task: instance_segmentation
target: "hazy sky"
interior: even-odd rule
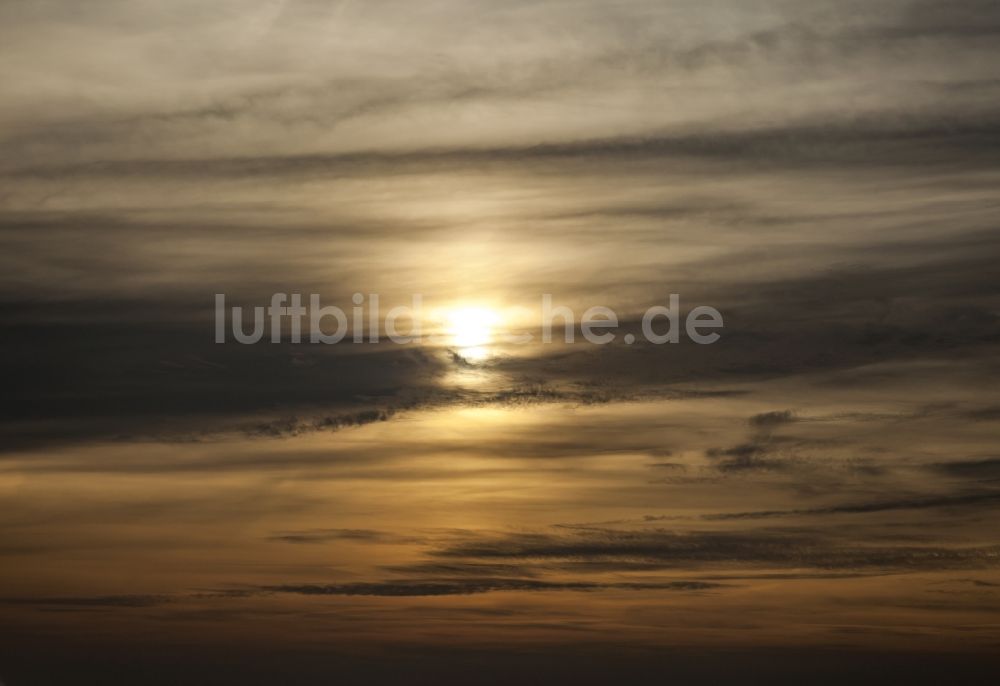
[[[316,674],[396,683],[403,675],[482,669],[502,683],[510,666],[573,678],[650,678],[668,657],[678,675],[764,673],[810,679],[825,650],[845,651],[862,672],[872,650],[931,674],[914,656],[961,653],[970,671],[1000,647],[1000,391],[1000,192],[1000,4],[986,0],[691,0],[604,2],[6,0],[0,7],[0,360],[4,389],[0,442],[0,666],[0,680],[15,686],[101,669],[117,650],[137,650],[133,668],[210,671],[220,655],[259,660],[245,675],[223,669],[204,683],[315,683]],[[488,345],[479,357],[447,345],[213,344],[213,294],[260,307],[275,291],[315,293],[347,310],[356,291],[403,304],[416,292],[437,309],[537,307],[543,292],[571,307],[612,306],[630,331],[646,308],[680,293],[683,309],[712,304],[727,322],[716,345]],[[382,662],[389,651],[408,667],[398,674]]]

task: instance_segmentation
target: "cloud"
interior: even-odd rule
[[[995,480],[1000,479],[1000,458],[989,458],[978,460],[958,460],[936,463],[928,466],[932,470],[950,476],[979,480]]]
[[[593,563],[593,569],[693,569],[715,567],[738,569],[751,568],[809,568],[862,571],[872,569],[907,571],[992,567],[1000,563],[1000,548],[993,546],[954,547],[861,545],[843,541],[819,531],[746,530],[737,532],[678,532],[659,530],[634,531],[606,529],[585,529],[569,535],[516,534],[491,538],[479,537],[436,550],[433,554],[440,557],[494,560],[560,560],[586,568]]]
[[[764,440],[744,443],[727,448],[714,448],[706,451],[707,457],[714,459],[715,468],[724,472],[741,472],[761,470],[765,471],[786,469],[789,465],[786,461],[764,457],[773,450],[773,444],[768,441]]]
[[[774,411],[758,414],[753,416],[748,420],[751,425],[763,429],[768,429],[793,422],[797,419],[791,410],[783,410],[781,411]]]
[[[5,598],[0,601],[7,604],[50,607],[87,608],[142,608],[160,605],[172,601],[172,596],[156,595],[107,595],[103,596],[83,596],[73,597],[69,596],[45,597],[13,597]]]
[[[1000,420],[1000,406],[991,406],[969,411],[966,416],[976,421],[995,421]]]
[[[270,536],[270,540],[299,544],[315,544],[333,541],[349,541],[362,543],[383,544],[402,544],[419,542],[423,539],[414,537],[402,536],[388,532],[366,529],[309,529],[311,530],[290,531],[276,533]]]
[[[915,510],[945,508],[990,507],[1000,503],[1000,492],[981,492],[955,495],[939,495],[851,504],[844,504],[827,507],[790,510],[769,510],[727,513],[714,513],[701,515],[702,520],[717,520],[760,519],[778,517],[792,517],[822,515],[853,514],[870,513],[903,510]]]
[[[644,591],[657,590],[700,591],[721,588],[726,584],[696,581],[644,582],[614,582],[548,581],[529,579],[480,578],[448,581],[380,582],[364,582],[345,584],[293,584],[261,587],[263,591],[307,595],[384,596],[423,596],[466,595],[508,591],[528,592],[535,591],[598,591],[615,590]]]

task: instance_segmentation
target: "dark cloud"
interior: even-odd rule
[[[707,451],[706,455],[714,460],[715,467],[724,472],[740,472],[760,470],[780,470],[788,467],[788,463],[782,460],[766,457],[772,450],[772,444],[767,441],[756,441],[741,444],[727,448],[714,448]]]
[[[14,605],[25,605],[43,607],[93,608],[145,608],[164,604],[172,600],[171,596],[153,595],[105,595],[107,596],[53,597],[17,597],[1,599],[3,603]]]
[[[995,421],[1000,420],[1000,406],[992,406],[968,411],[966,414],[967,417],[975,421]]]
[[[571,535],[522,534],[493,538],[478,538],[434,551],[436,556],[494,560],[564,560],[587,564],[594,561],[596,568],[631,569],[634,562],[648,569],[699,568],[712,565],[737,569],[744,567],[808,567],[826,569],[876,569],[906,571],[992,567],[1000,560],[1000,549],[994,546],[966,547],[942,547],[857,545],[840,540],[825,533],[772,530],[752,530],[736,532],[678,532],[659,530],[632,531],[607,529],[589,529],[575,532]]]
[[[985,480],[992,481],[1000,479],[1000,457],[975,460],[958,460],[936,463],[930,466],[931,470],[950,476],[973,480]]]
[[[945,5],[929,0],[917,0],[906,5],[899,23],[890,28],[883,29],[886,34],[908,37],[939,36],[966,39],[980,37],[990,37],[1000,33],[1000,8],[989,0],[961,0]]]
[[[932,169],[960,163],[968,169],[996,167],[1000,159],[994,152],[1000,133],[992,112],[968,117],[879,115],[843,123],[798,123],[780,127],[679,135],[647,135],[631,138],[608,138],[493,148],[487,147],[407,151],[285,155],[262,157],[168,158],[95,161],[74,165],[10,168],[3,172],[8,179],[87,178],[223,179],[228,178],[342,178],[345,174],[369,177],[385,174],[413,174],[464,170],[489,165],[521,167],[561,163],[560,174],[585,173],[590,165],[615,163],[621,174],[658,172],[644,163],[682,158],[704,159],[755,170],[788,167],[888,169],[918,164]]]
[[[412,576],[440,578],[452,578],[469,576],[483,578],[532,578],[537,576],[537,571],[530,566],[498,563],[489,563],[462,561],[435,561],[401,565],[391,565],[382,567],[387,571]]]
[[[791,410],[784,410],[780,411],[774,411],[758,414],[751,417],[748,421],[752,426],[764,429],[770,428],[794,422],[796,418],[794,414]]]
[[[915,510],[945,508],[991,507],[1000,503],[1000,492],[981,492],[956,495],[943,495],[905,498],[901,499],[852,504],[844,504],[827,507],[791,510],[767,510],[763,511],[705,514],[700,517],[707,520],[754,519],[803,516],[871,513],[902,510]]]
[[[655,590],[700,591],[725,587],[721,583],[694,581],[641,582],[622,582],[546,581],[536,579],[472,578],[450,581],[380,582],[365,582],[345,584],[310,584],[266,586],[263,591],[307,595],[386,596],[422,596],[465,595],[509,591],[589,591],[612,590],[647,591]]]
[[[305,544],[315,544],[333,541],[349,541],[365,543],[386,544],[395,544],[419,542],[420,538],[402,536],[388,532],[366,529],[313,529],[308,530],[281,532],[273,534],[269,539],[288,543]]]

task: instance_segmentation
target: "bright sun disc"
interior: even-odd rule
[[[469,307],[451,311],[447,316],[447,332],[451,337],[453,344],[460,347],[472,347],[484,345],[492,340],[493,329],[499,321],[499,315],[495,312],[485,308]]]

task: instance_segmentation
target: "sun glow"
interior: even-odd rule
[[[446,331],[454,345],[463,348],[479,347],[492,342],[494,329],[500,322],[500,315],[493,310],[481,307],[466,307],[450,311],[446,316]]]

